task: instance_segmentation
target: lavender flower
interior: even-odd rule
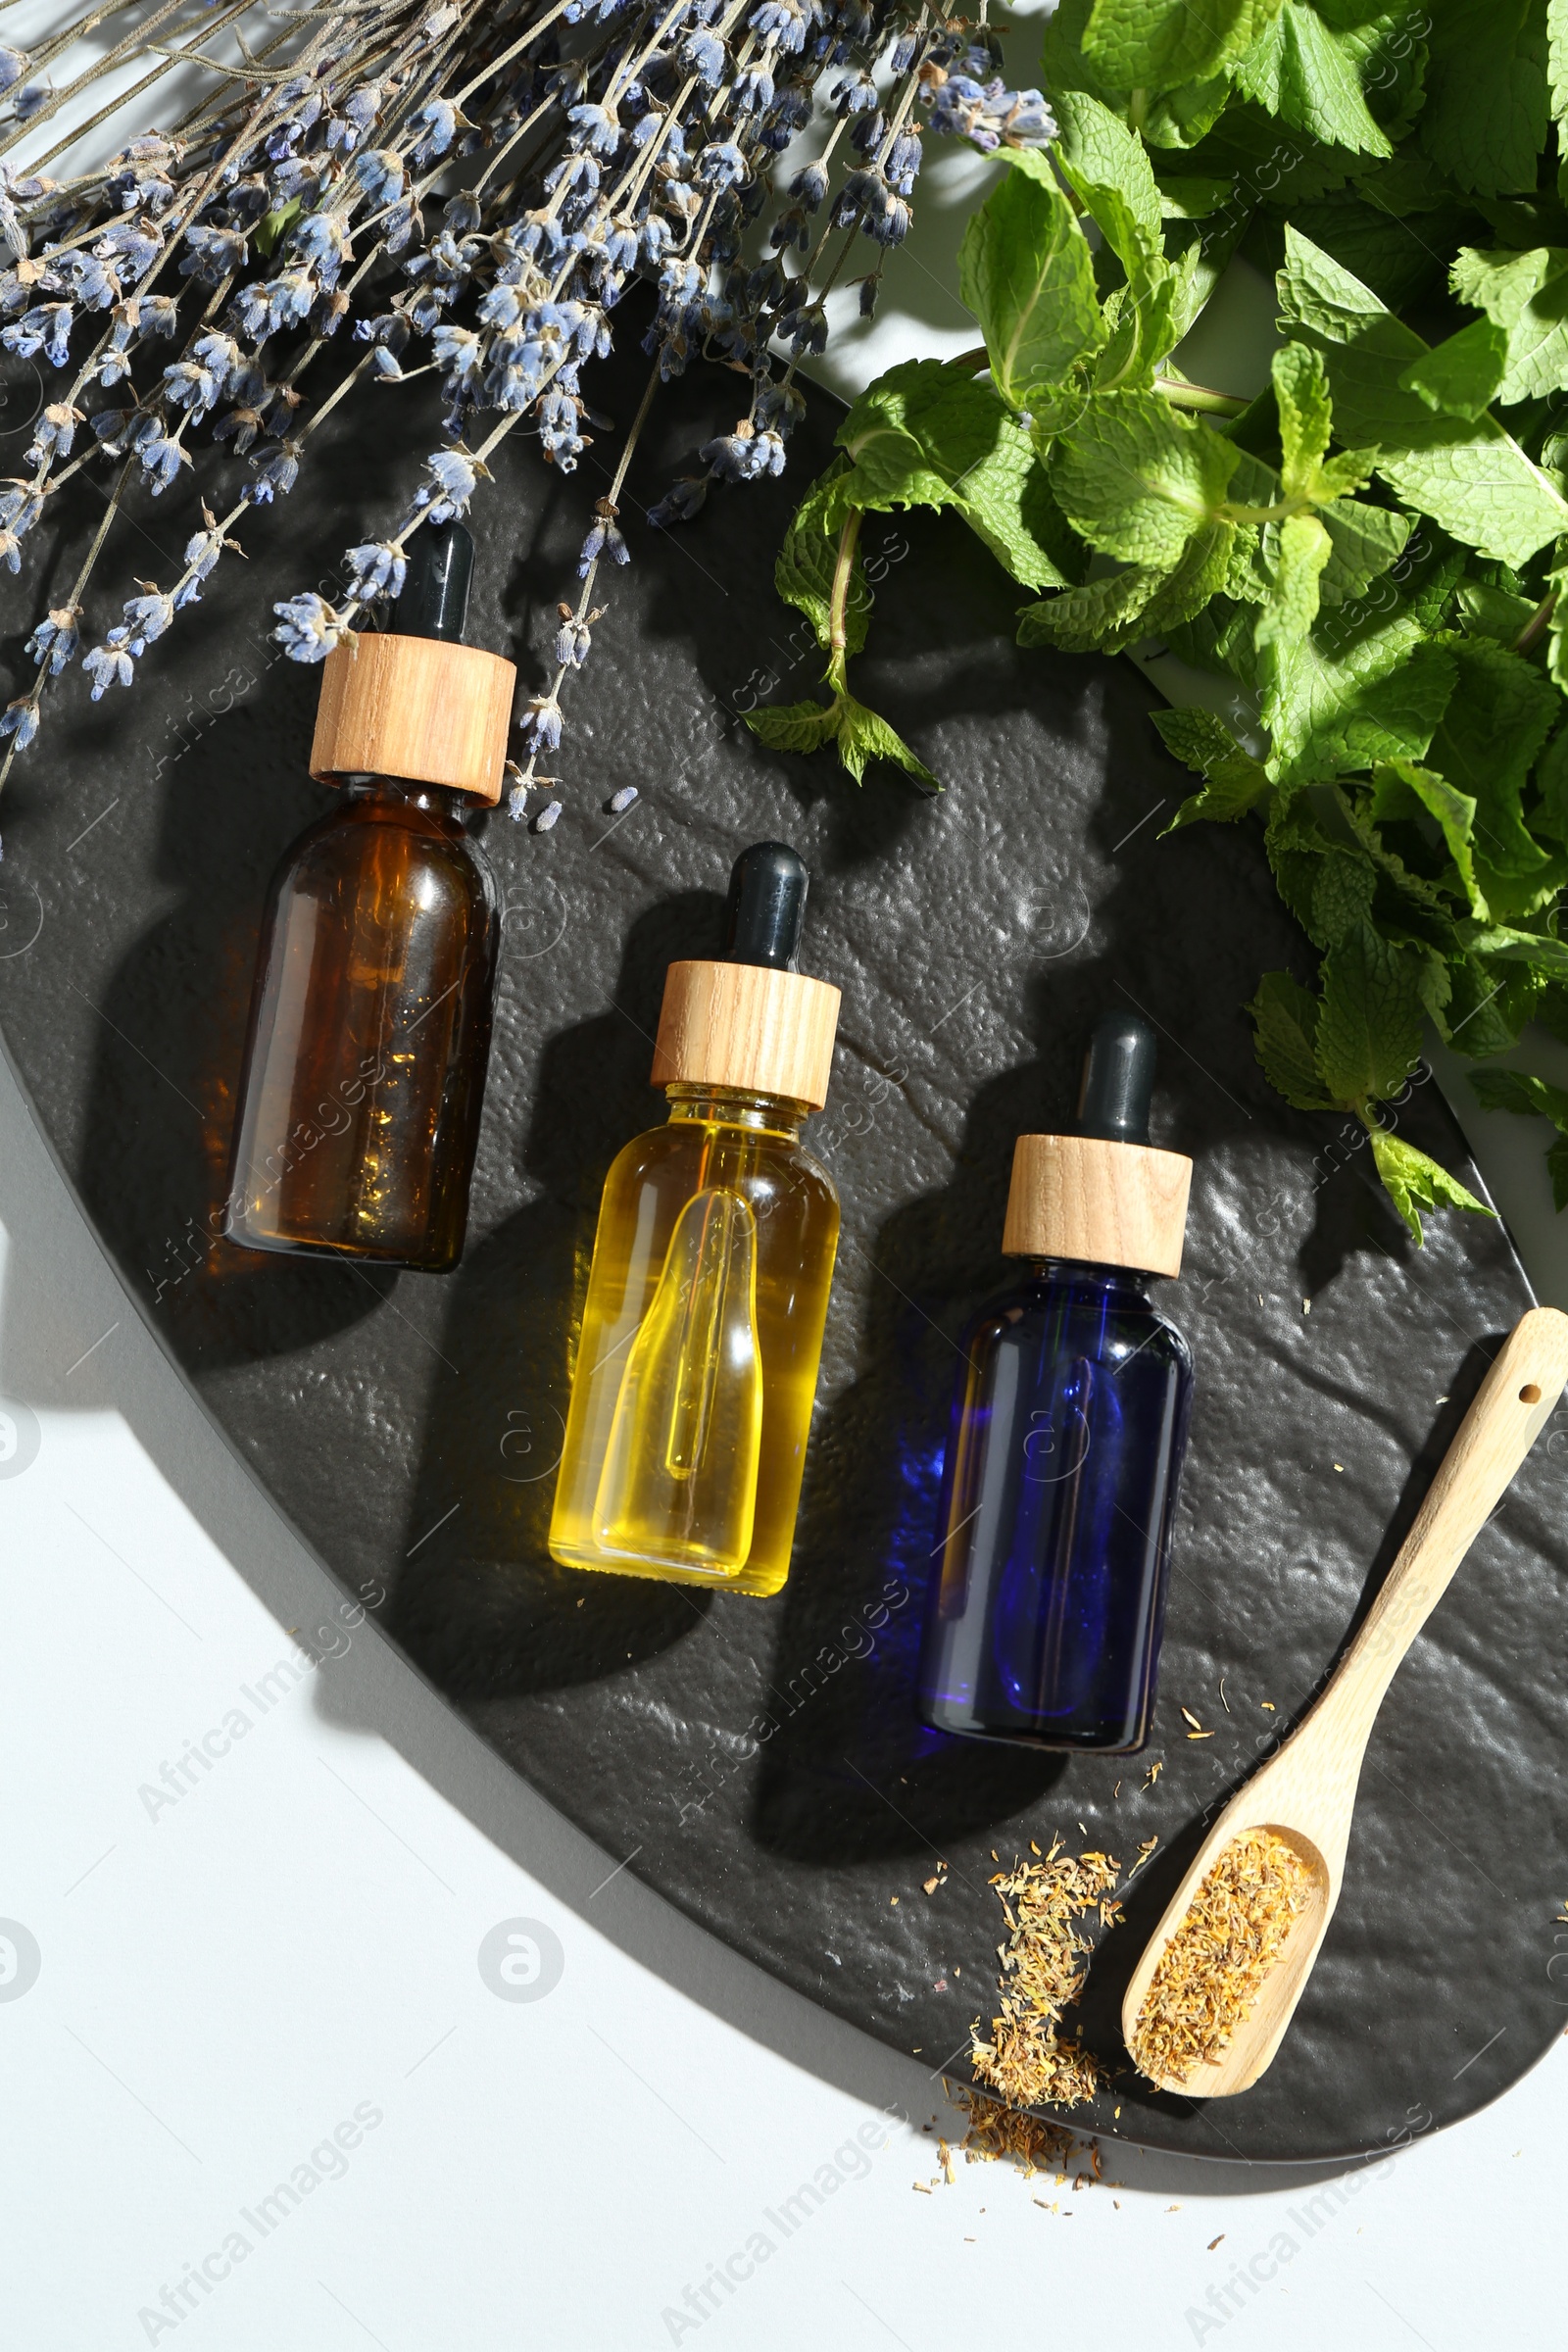
[[[24,648],[40,667],[47,665],[50,676],[59,677],[74,658],[79,646],[78,612],[74,607],[52,609],[45,618],[36,623]]]
[[[0,738],[13,737],[15,750],[20,753],[28,747],[36,735],[39,723],[38,706],[32,698],[17,698],[0,714]]]
[[[204,508],[205,529],[193,535],[186,544],[183,558],[185,576],[174,592],[172,602],[176,612],[200,601],[200,586],[216,567],[223,548],[235,544],[224,538],[210,512]]]
[[[482,346],[479,335],[471,330],[444,323],[436,328],[432,337],[432,354],[437,364],[449,370],[445,380],[445,388],[450,398],[473,398],[481,369]]]
[[[426,511],[432,522],[447,521],[465,513],[476,487],[479,476],[487,471],[467,451],[458,449],[436,452],[426,463],[427,481],[416,494],[416,505]]]
[[[164,433],[155,426],[136,444],[136,453],[152,495],[158,497],[174,482],[181,467],[191,465],[190,456],[181,443]]]
[[[825,166],[818,162],[804,166],[789,182],[789,194],[808,213],[815,213],[825,201],[829,186],[829,175]]]
[[[584,578],[595,563],[605,558],[625,565],[630,560],[628,548],[616,524],[616,509],[606,499],[596,503],[594,521],[579,551],[578,575]]]
[[[558,629],[554,646],[555,660],[564,668],[580,669],[586,661],[591,645],[591,628],[602,614],[598,608],[578,618],[569,605],[563,603],[558,607],[561,624]]]
[[[0,331],[0,343],[21,357],[29,358],[43,350],[54,368],[65,368],[69,359],[69,336],[75,318],[72,306],[66,303],[37,305],[24,313],[19,320]]]
[[[621,128],[613,110],[601,105],[583,104],[568,111],[567,120],[577,135],[578,143],[592,154],[608,157],[613,154],[621,139]]]
[[[709,485],[709,477],[684,477],[676,481],[664,495],[648,513],[647,519],[654,528],[666,528],[692,518],[705,504]]]
[[[115,683],[128,687],[134,682],[134,662],[128,648],[129,632],[123,625],[111,629],[103,644],[90,650],[83,660],[82,666],[94,680],[91,699],[96,704]]]
[[[554,695],[534,696],[518,722],[519,728],[535,754],[557,750],[561,739],[563,716],[560,705]]]
[[[122,610],[129,655],[139,660],[148,645],[165,634],[172,621],[174,607],[172,597],[151,589],[140,597],[127,601]]]
[[[52,456],[63,460],[71,455],[76,426],[84,420],[82,411],[62,402],[46,405],[34,422],[32,441],[24,462],[36,468]]]
[[[349,633],[347,621],[318,594],[310,592],[272,606],[280,623],[271,634],[291,659],[311,662],[320,662]]]
[[[416,122],[423,126],[421,135],[411,151],[411,160],[420,168],[447,152],[453,144],[460,127],[466,127],[466,120],[453,103],[444,99],[436,99],[428,102],[415,117]]]
[[[320,284],[329,289],[336,284],[344,263],[351,258],[347,230],[340,216],[319,211],[297,222],[292,235],[292,246],[305,262],[315,268]]]
[[[727,62],[723,44],[713,33],[700,29],[688,37],[680,51],[681,68],[686,74],[695,75],[705,88],[716,89],[722,81]]]
[[[286,496],[293,487],[298,475],[301,452],[298,442],[289,438],[284,438],[274,445],[264,449],[251,462],[256,473],[250,491],[250,499],[256,504],[271,504],[277,496]]]
[[[401,594],[407,570],[407,556],[395,543],[381,541],[368,543],[349,549],[345,558],[351,573],[350,591],[356,602],[368,603],[385,596],[395,600]]]
[[[405,168],[402,158],[392,149],[365,149],[356,156],[353,173],[372,205],[379,207],[393,205],[403,193],[405,182]]]

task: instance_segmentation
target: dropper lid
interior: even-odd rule
[[[652,1075],[655,1086],[685,1083],[778,1097],[820,1109],[827,1096],[840,1002],[838,988],[798,971],[798,960],[809,876],[804,861],[790,846],[766,840],[744,851],[732,868],[725,919],[723,959],[671,963],[666,982]]]
[[[374,774],[462,791],[491,806],[501,798],[516,672],[510,661],[463,643],[474,556],[473,540],[461,520],[422,524],[410,544],[407,570],[395,607],[395,630],[356,632],[326,657],[310,770],[318,781],[337,782],[355,774]]]
[[[473,566],[474,544],[470,533],[460,520],[453,518],[441,524],[427,524],[415,536],[406,576],[395,607],[399,634],[457,644],[464,642]]]
[[[1102,1014],[1093,1030],[1083,1068],[1074,1132],[1017,1138],[1003,1246],[1005,1254],[1092,1263],[1174,1276],[1180,1269],[1192,1170],[1191,1158],[1151,1147],[1147,1138],[1157,1046],[1153,1026],[1138,1012],[1112,1009]]]

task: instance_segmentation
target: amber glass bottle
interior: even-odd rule
[[[611,1168],[603,1196],[550,1535],[552,1555],[567,1566],[711,1585],[760,1596],[777,1592],[788,1573],[839,1225],[833,1181],[799,1141],[802,1121],[825,1100],[838,1009],[838,991],[794,969],[806,885],[805,865],[784,845],[759,844],[741,858],[732,880],[727,959],[670,967],[653,1075],[667,1091],[669,1121],[627,1145]]]
[[[474,808],[499,799],[514,672],[510,663],[460,643],[472,545],[460,523],[422,531],[398,609],[399,632],[360,636],[328,657],[311,772],[343,790],[339,805],[295,843],[274,877],[263,934],[233,1152],[227,1236],[248,1249],[340,1255],[443,1272],[461,1256],[487,1060],[500,926],[498,897],[489,862],[466,829]]]

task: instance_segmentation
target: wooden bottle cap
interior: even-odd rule
[[[801,973],[743,962],[695,960],[671,963],[666,980],[651,1080],[656,1087],[684,1082],[786,1098],[821,1109],[827,1098],[841,994],[837,987]]]
[[[1022,1135],[1015,1148],[1003,1246],[1004,1254],[1094,1263],[1174,1277],[1180,1270],[1193,1162],[1187,1156],[1146,1146],[1074,1135]]]
[[[309,769],[316,780],[331,784],[352,773],[371,773],[458,790],[493,806],[501,797],[516,673],[513,663],[487,651],[430,637],[359,630],[327,655]]]

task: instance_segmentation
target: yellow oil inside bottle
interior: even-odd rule
[[[787,1576],[837,1240],[839,1208],[832,1181],[798,1141],[804,1106],[762,1097],[671,1086],[669,1124],[639,1138],[620,1153],[606,1179],[549,1540],[553,1557],[569,1566],[695,1582],[762,1595],[779,1590]]]

